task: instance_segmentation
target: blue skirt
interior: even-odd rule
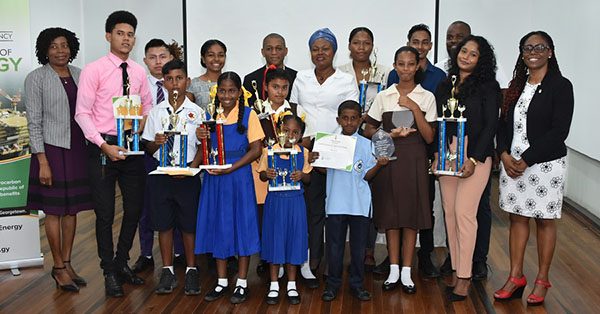
[[[273,264],[290,264],[299,265],[306,261],[308,257],[308,236],[306,208],[303,191],[282,191],[280,192],[271,192],[267,194],[263,213],[261,258]]]
[[[259,252],[260,248],[256,199],[250,165],[246,165],[230,174],[214,176],[207,173],[204,178],[199,203],[197,221],[195,248],[195,254],[212,253],[214,258],[223,259],[236,255],[243,256],[249,256]]]

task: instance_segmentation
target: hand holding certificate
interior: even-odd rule
[[[319,167],[337,169],[348,171],[352,170],[354,155],[356,144],[356,139],[355,137],[338,134],[316,133],[315,142],[312,150],[319,153],[319,157],[312,165],[315,167]]]

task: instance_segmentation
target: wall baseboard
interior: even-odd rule
[[[567,197],[564,197],[563,202],[563,209],[574,216],[575,218],[581,222],[592,231],[600,236],[600,218],[576,202]]]

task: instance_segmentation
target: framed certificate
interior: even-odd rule
[[[339,134],[317,133],[315,138],[315,142],[312,150],[319,153],[319,157],[312,165],[315,167],[319,167],[337,169],[347,171],[352,171],[356,141],[355,137]]]

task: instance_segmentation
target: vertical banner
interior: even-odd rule
[[[32,48],[30,34],[29,0],[4,0],[0,14],[0,83],[0,269],[12,269],[14,274],[18,274],[18,267],[36,266],[44,264],[40,254],[39,231],[39,218],[37,214],[32,215],[26,210],[30,160],[29,139],[25,109],[22,99],[24,80],[31,69]]]

